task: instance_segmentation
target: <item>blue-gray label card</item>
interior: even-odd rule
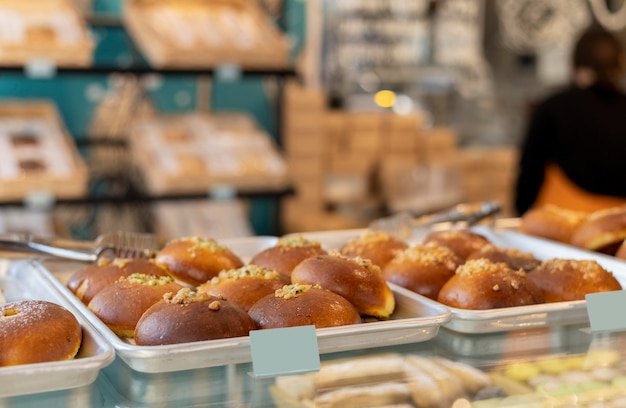
[[[626,329],[626,317],[623,312],[626,308],[626,290],[616,291],[587,294],[586,299],[587,310],[590,322],[591,331],[621,331]]]
[[[250,342],[254,377],[265,377],[319,371],[320,365],[320,359],[315,326],[299,326],[286,328],[255,330],[250,332]]]

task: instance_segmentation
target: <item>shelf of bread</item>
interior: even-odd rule
[[[225,64],[239,65],[245,68],[268,69],[284,68],[288,66],[289,46],[287,39],[272,23],[255,2],[243,0],[217,0],[208,2],[201,0],[130,0],[125,3],[123,19],[130,34],[153,66],[161,68],[189,67],[198,68],[212,68]]]
[[[68,133],[56,108],[52,103],[45,101],[3,101],[0,105],[0,200],[10,201],[21,200],[40,194],[60,199],[80,198],[86,195],[88,183],[88,171],[85,163],[79,154],[72,138]]]
[[[83,17],[71,1],[65,0],[18,1],[0,0],[0,64],[9,66],[22,65],[43,64],[64,67],[85,67],[91,65],[93,57],[94,43]]]
[[[208,193],[226,186],[241,192],[282,190],[288,187],[288,181],[286,164],[276,145],[268,134],[258,126],[252,118],[244,114],[224,113],[207,114],[193,113],[136,120],[132,128],[130,139],[131,153],[137,167],[142,176],[147,192],[154,194],[197,193]]]

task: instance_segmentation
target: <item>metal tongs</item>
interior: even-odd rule
[[[102,234],[94,241],[80,241],[67,239],[38,237],[28,234],[8,234],[0,235],[0,249],[18,251],[32,252],[49,255],[60,258],[84,262],[93,262],[102,257],[135,258],[152,258],[158,248],[158,241],[155,235],[150,234],[118,231]]]
[[[493,201],[487,201],[483,202],[462,203],[445,210],[420,216],[415,216],[409,212],[402,212],[386,217],[378,219],[370,223],[369,228],[373,230],[386,232],[400,239],[407,240],[414,236],[417,231],[433,227],[435,224],[444,223],[463,224],[464,227],[469,227],[491,216],[499,214],[502,208],[500,203]]]

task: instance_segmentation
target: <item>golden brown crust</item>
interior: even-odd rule
[[[164,294],[171,292],[176,292],[183,287],[170,277],[152,277],[140,274],[134,274],[124,277],[100,291],[88,304],[88,308],[114,332],[121,337],[133,338],[135,327],[142,315],[149,307],[163,298]]]
[[[202,292],[195,292],[186,287],[175,294],[171,294],[153,305],[143,314],[136,326],[134,335],[136,344],[144,346],[155,345],[176,344],[199,341],[247,336],[251,330],[257,329],[254,322],[246,312],[231,302]]]
[[[317,328],[340,326],[360,323],[361,319],[358,311],[346,298],[317,286],[297,284],[287,285],[273,293],[261,299],[250,308],[249,313],[259,329],[313,325]]]
[[[154,260],[140,259],[129,259],[117,258],[113,260],[102,258],[96,263],[85,267],[79,270],[71,276],[67,283],[67,287],[86,305],[91,301],[96,294],[104,288],[114,283],[121,278],[136,273],[157,276],[169,276],[168,271],[164,267],[157,264]]]
[[[0,367],[24,364],[66,360],[73,359],[79,351],[82,341],[82,329],[76,317],[69,311],[60,305],[46,301],[34,300],[25,300],[0,305]]]
[[[527,252],[523,252],[515,248],[504,248],[498,247],[492,244],[487,244],[478,250],[472,253],[468,256],[467,260],[479,259],[482,258],[487,259],[495,263],[500,262],[504,262],[512,269],[516,270],[520,269],[528,272],[538,267],[541,263],[540,259],[535,258],[534,254]]]
[[[520,232],[530,235],[565,243],[570,243],[573,233],[589,214],[586,212],[567,210],[553,205],[544,205],[529,210],[521,217]]]
[[[246,311],[258,300],[267,295],[273,293],[284,285],[284,281],[281,278],[281,274],[276,271],[256,265],[250,264],[237,269],[226,271],[221,271],[217,276],[198,287],[198,292],[204,292],[212,296],[221,297],[237,305]]]
[[[424,245],[430,242],[436,242],[441,245],[449,248],[459,256],[463,262],[464,262],[471,253],[479,249],[490,242],[487,238],[477,233],[467,230],[449,230],[445,231],[434,231],[427,235],[423,241]]]
[[[447,281],[439,292],[438,301],[451,307],[475,310],[481,310],[537,304],[544,302],[542,292],[533,282],[528,279],[525,272],[512,270],[506,263],[494,263],[486,259],[477,259],[468,261],[457,269],[456,274]]]
[[[546,302],[552,302],[584,300],[586,294],[591,293],[621,290],[621,285],[610,272],[605,269],[594,260],[575,260],[554,258],[543,262],[538,268],[528,274],[529,279],[535,283],[543,292]]]
[[[266,249],[253,256],[249,263],[261,266],[278,271],[284,278],[283,283],[291,283],[291,273],[295,266],[305,259],[319,255],[326,255],[327,251],[322,248],[320,243],[300,236],[282,237],[275,246]]]
[[[616,207],[593,212],[576,228],[571,238],[571,244],[575,246],[589,250],[605,253],[610,255],[614,255],[618,247],[626,238],[626,207]]]
[[[343,256],[336,252],[332,252],[328,255],[322,255],[306,259],[296,266],[292,273],[292,283],[319,285],[342,296],[352,303],[361,314],[384,318],[390,317],[395,308],[395,298],[384,277],[380,268],[369,261],[359,258],[350,258]]]
[[[219,244],[216,240],[208,238],[192,237],[188,237],[171,241],[163,248],[158,252],[155,259],[157,263],[164,265],[175,279],[194,286],[197,286],[211,279],[223,270],[235,269],[244,265],[243,261],[227,247]]]
[[[371,260],[376,265],[382,268],[397,254],[409,246],[406,242],[399,240],[387,233],[376,231],[368,231],[358,237],[348,242],[340,249],[340,253],[345,256],[353,258],[358,257]]]
[[[462,260],[450,249],[433,242],[423,245],[414,245],[397,254],[382,270],[386,280],[425,296],[436,300],[440,289],[455,272]]]

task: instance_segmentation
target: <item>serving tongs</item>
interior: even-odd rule
[[[70,260],[85,262],[96,262],[100,257],[119,258],[141,258],[148,259],[154,257],[158,249],[159,241],[156,236],[152,234],[118,231],[103,234],[93,241],[83,241],[55,238],[38,237],[28,234],[6,234],[0,235],[0,249],[24,252],[33,252]]]
[[[485,219],[496,215],[500,213],[502,208],[500,203],[493,201],[462,203],[445,210],[424,215],[416,216],[406,211],[394,214],[390,216],[378,219],[370,223],[369,228],[373,230],[386,232],[393,236],[403,240],[408,240],[419,231],[431,228],[436,224],[446,223],[450,223],[454,226],[462,225],[465,228],[472,226]]]

